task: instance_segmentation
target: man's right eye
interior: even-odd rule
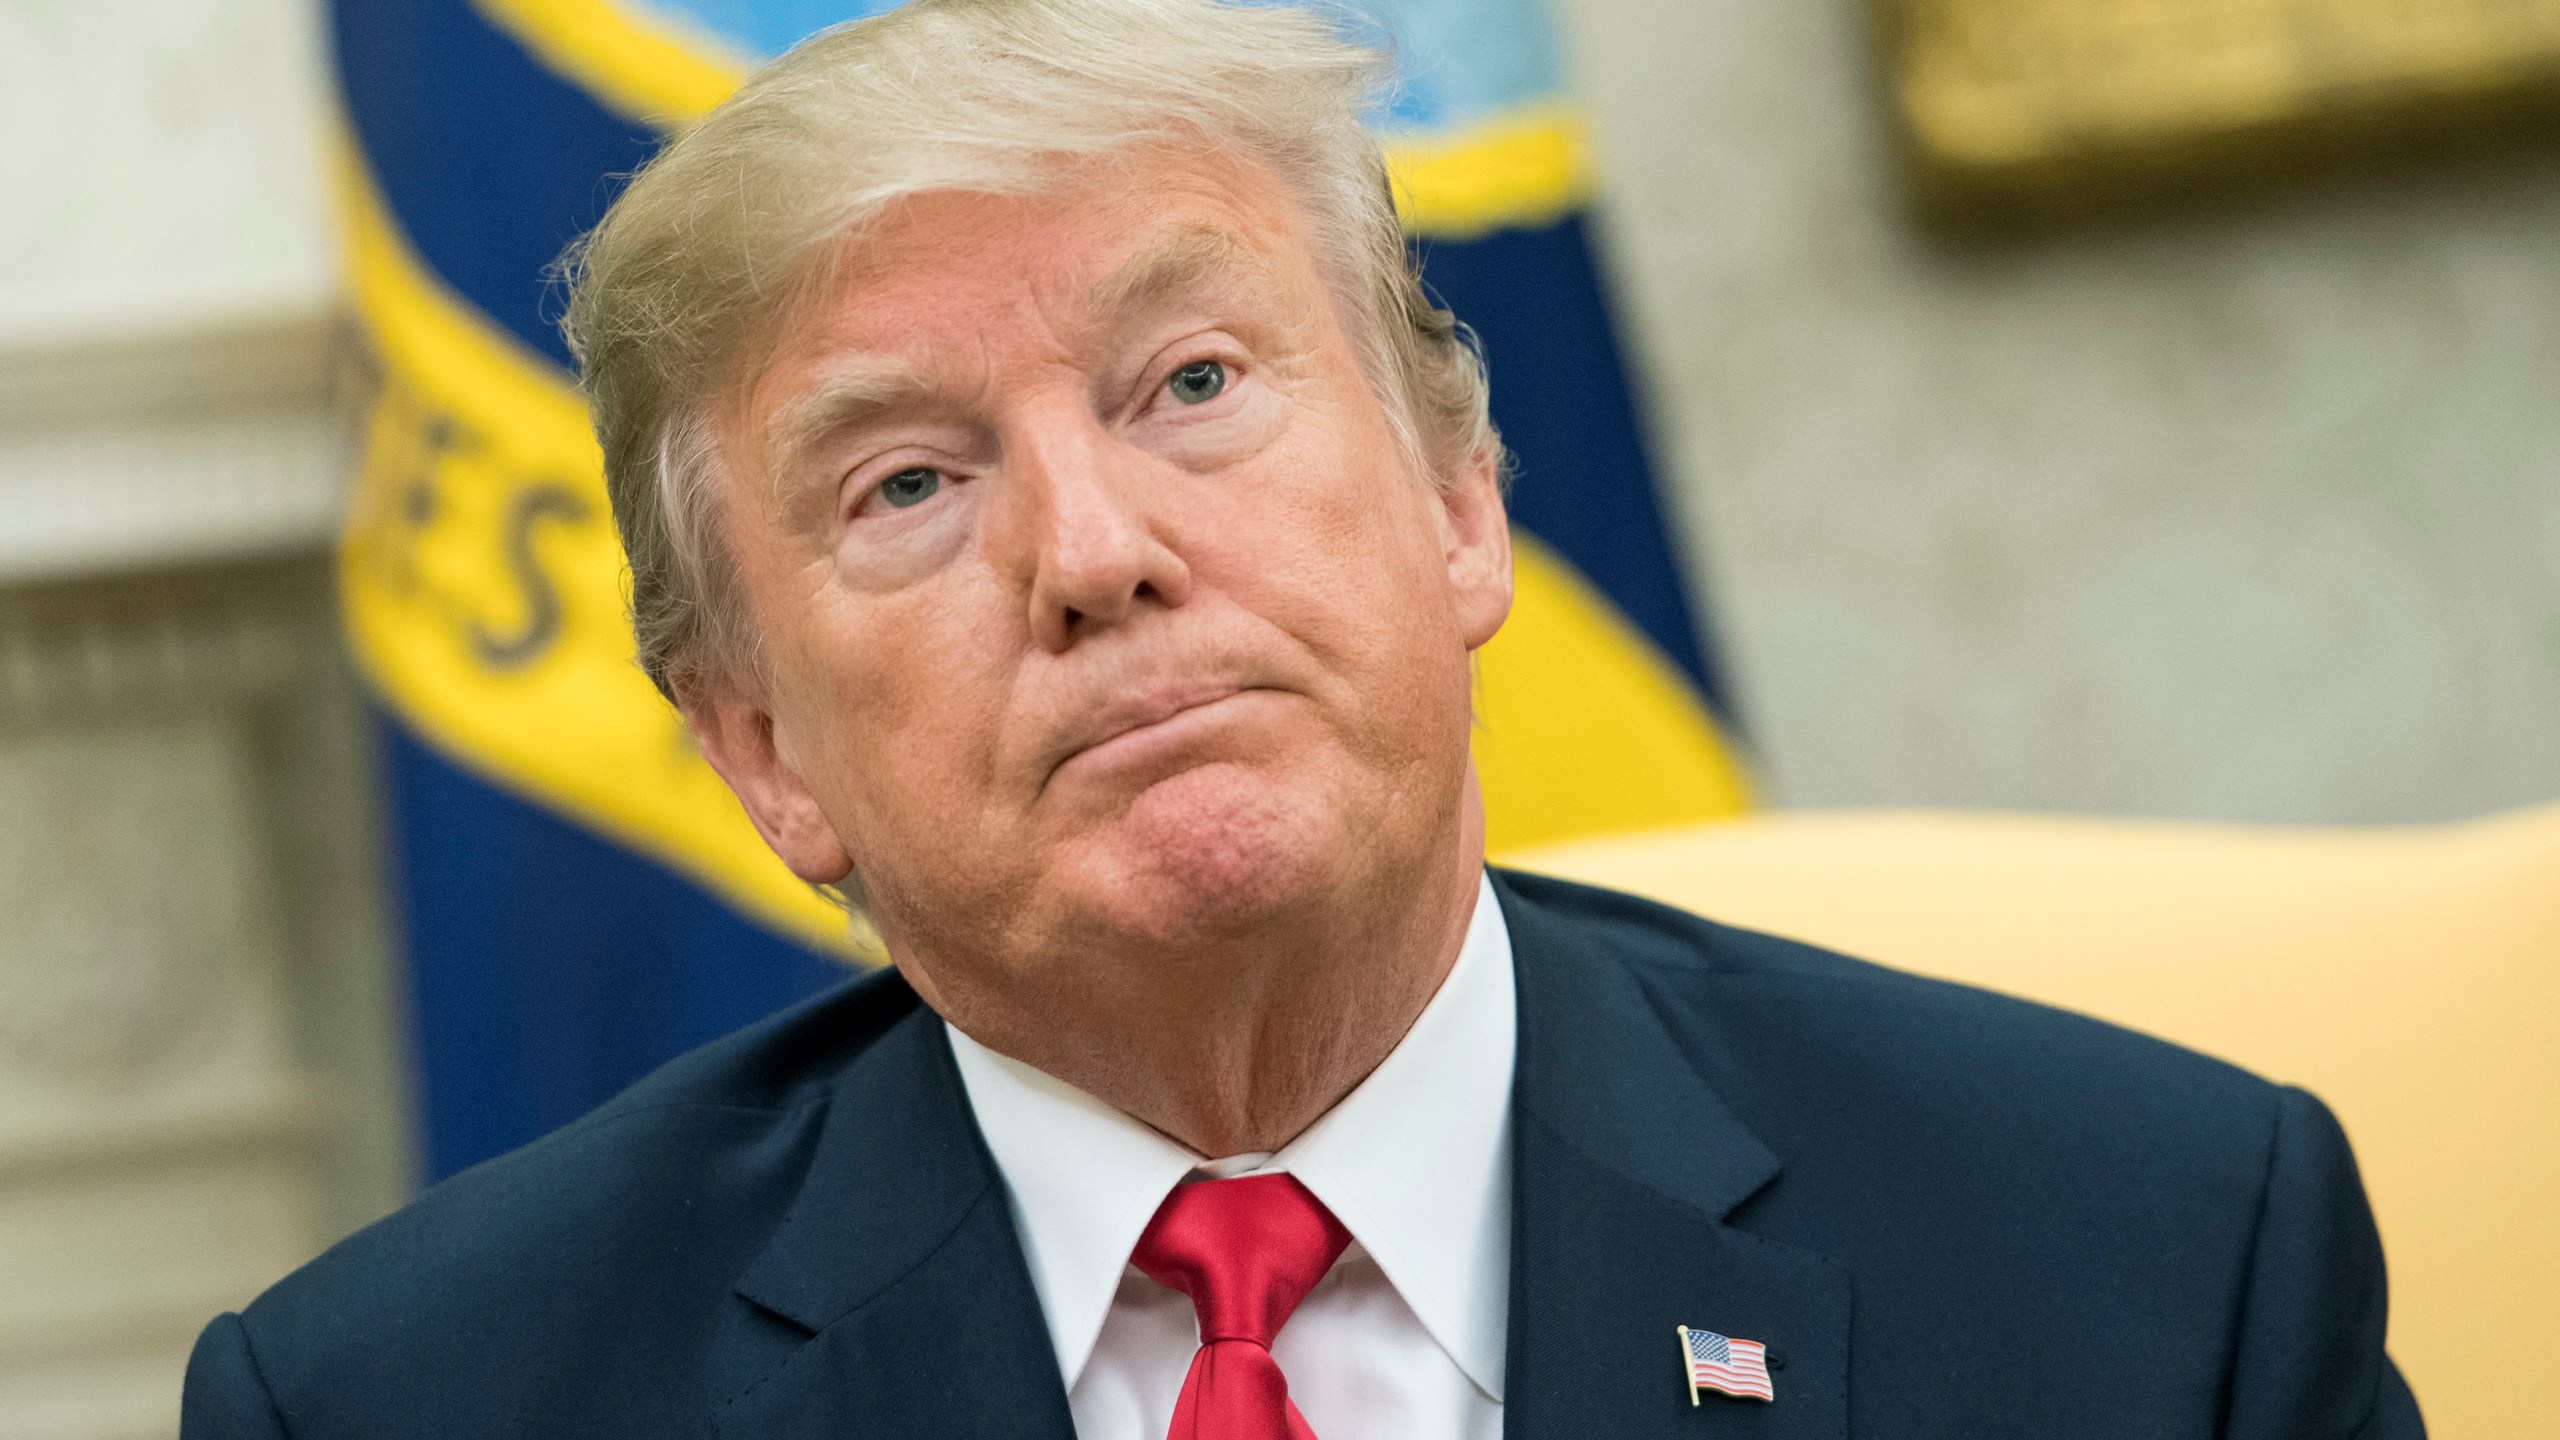
[[[941,486],[942,476],[935,470],[919,467],[898,472],[882,482],[877,493],[885,504],[894,509],[910,508],[935,494]]]

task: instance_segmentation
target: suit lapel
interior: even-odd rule
[[[1776,1175],[1780,1164],[1703,1081],[1685,1046],[1703,1042],[1682,1029],[1681,1012],[1583,927],[1560,921],[1496,874],[1517,965],[1520,1027],[1514,1102],[1512,1266],[1504,1432],[1512,1440],[1740,1435],[1840,1440],[1846,1433],[1850,1281],[1836,1262],[1724,1223]],[[978,1133],[938,1020],[918,1005],[840,1077],[793,1208],[742,1280],[731,1367],[740,1380],[715,1414],[716,1433],[737,1440],[841,1440],[870,1435],[998,1435],[1073,1440],[1072,1418],[997,1173]],[[1766,1404],[1708,1395],[1691,1407],[1674,1328],[1686,1324],[1768,1344],[1778,1399]]]
[[[1679,1007],[1652,993],[1629,965],[1579,927],[1562,923],[1496,875],[1517,965],[1520,1025],[1514,1108],[1514,1209],[1505,1431],[1510,1440],[1740,1435],[1836,1440],[1846,1435],[1850,1285],[1836,1262],[1725,1224],[1734,1210],[1777,1176],[1779,1163],[1702,1080],[1675,1027]],[[1760,1341],[1770,1347],[1776,1400],[1764,1403],[1706,1394],[1692,1407],[1676,1327],[1684,1325]]]
[[[752,1311],[737,1326],[742,1351],[754,1354],[742,1386],[715,1414],[718,1434],[757,1440],[847,1440],[851,1437],[1003,1434],[1041,1440],[1073,1440],[1066,1396],[995,1167],[983,1147],[939,1021],[921,1005],[889,1030],[840,1078],[800,1192],[774,1237],[736,1288]]]

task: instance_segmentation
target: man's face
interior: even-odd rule
[[[904,200],[863,233],[838,288],[793,318],[720,416],[723,532],[767,650],[769,681],[757,694],[694,699],[687,713],[775,849],[807,880],[832,882],[857,865],[874,917],[898,958],[944,994],[1120,950],[1191,946],[1308,907],[1343,904],[1468,845],[1470,653],[1499,627],[1511,598],[1507,534],[1489,466],[1434,484],[1411,470],[1364,375],[1292,204],[1259,166],[1169,155],[1102,170],[1043,198],[938,193]]]

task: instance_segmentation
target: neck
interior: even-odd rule
[[[1456,833],[1439,852],[1395,873],[1375,875],[1244,934],[1123,965],[1065,964],[1056,969],[1064,981],[1035,997],[950,993],[932,982],[932,967],[904,966],[926,1001],[973,1039],[1069,1083],[1210,1158],[1280,1149],[1340,1101],[1393,1051],[1454,967],[1478,899],[1484,851],[1483,811],[1471,785]]]

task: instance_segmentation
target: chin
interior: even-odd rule
[[[1096,846],[1085,866],[1093,912],[1110,928],[1133,938],[1175,943],[1247,929],[1306,906],[1328,903],[1337,877],[1334,872],[1350,851],[1347,822],[1340,807],[1303,788],[1288,788],[1239,765],[1205,765],[1159,782],[1136,799],[1122,815],[1090,837]]]

